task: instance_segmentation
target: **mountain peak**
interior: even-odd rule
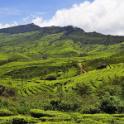
[[[15,34],[28,32],[33,31],[40,30],[40,27],[36,25],[33,23],[25,25],[23,25],[15,26],[7,28],[1,29],[0,28],[0,33],[4,33]]]

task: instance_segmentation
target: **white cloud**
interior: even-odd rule
[[[6,28],[18,25],[15,21],[14,23],[10,24],[4,24],[0,23],[0,29],[5,28]]]
[[[32,20],[33,23],[38,25],[41,26],[50,26],[49,22],[45,22],[42,17],[38,17],[40,16],[37,17]],[[45,24],[44,25],[44,23],[45,23]]]
[[[95,0],[92,2],[86,1],[80,4],[76,4],[71,7],[72,8],[58,10],[53,17],[49,20],[45,20],[41,17],[37,17],[32,20],[32,22],[42,27],[45,26],[49,26],[53,25],[58,26],[64,26],[71,25],[79,27],[87,31],[95,31],[107,34],[113,34],[124,35],[124,12],[123,14],[124,8],[124,0]]]

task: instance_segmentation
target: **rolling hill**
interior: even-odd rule
[[[29,25],[24,25],[1,29],[0,30],[0,120],[0,124],[19,124],[30,124],[34,123],[39,124],[44,121],[44,123],[61,123],[63,124],[70,123],[99,124],[123,124],[124,120],[123,116],[124,110],[124,36],[118,36],[106,35],[95,32],[86,32],[79,28],[71,26],[61,27],[39,27],[33,24],[27,24]]]

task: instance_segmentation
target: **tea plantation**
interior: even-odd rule
[[[32,24],[3,29],[0,29],[0,124],[79,124],[124,124],[124,36],[118,36],[104,35],[96,32],[86,32],[81,29],[72,26],[62,27],[47,27],[41,28]]]

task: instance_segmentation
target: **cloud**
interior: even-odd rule
[[[39,17],[34,18],[32,21],[33,23],[42,27],[45,26],[51,26],[51,24],[49,24],[49,22],[43,20],[43,18],[38,16]],[[53,23],[53,25],[54,25],[54,24]]]
[[[34,23],[42,27],[47,26],[53,26],[51,25],[60,26],[64,26],[71,25],[79,27],[87,31],[95,31],[100,32],[106,34],[124,35],[124,12],[123,14],[124,8],[124,0],[94,0],[93,2],[87,1],[83,2],[80,4],[74,4],[71,8],[67,8],[58,10],[52,18],[48,20],[44,20],[43,18],[39,16],[34,18],[32,21]]]
[[[25,17],[22,19],[24,23],[28,23],[33,19],[34,22],[36,23],[38,23],[34,21],[38,20],[40,18],[41,21],[41,16],[46,15],[44,14],[48,14],[45,12],[35,12],[30,15],[26,17]]]
[[[16,16],[22,15],[21,14],[22,11],[16,9],[10,8],[0,8],[0,19],[4,20],[4,18],[8,17],[8,21],[9,19],[9,17]],[[18,25],[18,23],[16,22],[8,23],[4,23],[0,22],[0,29],[5,28],[6,28]]]
[[[12,27],[13,26],[17,26],[18,25],[17,22],[13,22],[15,23],[8,24],[4,24],[0,23],[0,29],[5,28]]]

